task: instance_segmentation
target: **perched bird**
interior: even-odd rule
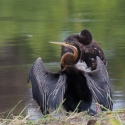
[[[84,111],[90,108],[92,101],[92,95],[96,101],[100,104],[101,104],[106,108],[112,110],[113,102],[112,104],[111,95],[111,91],[110,87],[108,74],[103,62],[102,61],[97,55],[96,59],[97,65],[96,69],[92,71],[86,68],[84,69],[79,70],[78,68],[79,66],[75,64],[77,64],[79,60],[80,56],[79,56],[81,52],[79,46],[75,43],[73,42],[71,46],[71,44],[63,43],[57,43],[53,42],[53,43],[62,45],[71,49],[72,49],[73,53],[68,52],[62,55],[60,63],[61,63],[62,67],[61,71],[57,72],[58,73],[53,73],[49,71],[45,68],[41,58],[39,57],[34,63],[29,73],[28,79],[28,83],[31,79],[32,87],[32,92],[34,100],[38,103],[43,114],[49,113],[49,108],[56,109],[59,104],[65,99],[63,105],[67,112],[68,111],[74,111],[77,105],[78,105],[78,112],[83,111]]]
[[[97,64],[96,60],[96,56],[100,57],[100,58],[103,62],[105,66],[106,64],[106,59],[104,54],[102,50],[98,44],[99,43],[97,43],[93,40],[92,39],[92,34],[87,30],[83,30],[78,34],[69,36],[63,41],[69,44],[73,43],[72,42],[76,43],[79,47],[81,51],[80,62],[84,62],[88,65],[87,66],[91,68],[91,70],[97,69],[96,68]],[[69,52],[73,53],[73,51],[71,49],[64,46],[62,46],[61,56],[62,56],[66,53]]]

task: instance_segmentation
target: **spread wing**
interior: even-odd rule
[[[96,57],[97,63],[97,69],[92,71],[84,71],[84,74],[86,78],[87,82],[87,84],[92,93],[93,96],[96,102],[98,102],[98,103],[103,105],[106,108],[112,110],[113,106],[111,91],[111,89],[109,81],[108,73],[104,64],[100,58],[98,57]],[[105,110],[103,107],[102,110]]]
[[[41,108],[43,113],[47,114],[46,113],[50,107],[51,108],[53,109],[55,108],[60,104],[63,99],[63,97],[65,90],[66,76],[58,73],[52,73],[48,71],[47,70],[44,66],[44,65],[41,58],[39,57],[34,63],[30,71],[28,79],[28,83],[31,79],[32,87],[32,89],[33,97]]]

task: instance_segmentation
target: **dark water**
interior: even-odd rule
[[[39,108],[35,102],[32,98],[31,85],[27,81],[27,76],[30,69],[33,63],[37,57],[42,57],[46,67],[51,71],[58,71],[60,68],[59,62],[60,58],[60,46],[51,45],[48,41],[63,41],[67,37],[72,34],[80,32],[82,29],[86,29],[90,30],[93,35],[93,39],[100,43],[103,50],[106,56],[108,63],[107,69],[108,69],[112,87],[114,104],[114,109],[119,108],[125,107],[125,42],[125,7],[124,9],[125,1],[123,0],[117,0],[111,1],[107,0],[103,1],[99,1],[95,0],[86,2],[81,0],[80,1],[74,0],[70,1],[64,0],[53,0],[49,1],[39,0],[35,1],[27,0],[1,0],[0,3],[0,113],[11,110],[21,99],[22,101],[15,109],[13,113],[18,114],[27,106],[27,110],[31,109],[33,110]]]

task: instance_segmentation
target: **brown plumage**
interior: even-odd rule
[[[75,43],[79,46],[80,50],[81,50],[80,61],[85,61],[85,62],[89,68],[90,66],[92,70],[96,69],[97,64],[96,60],[96,56],[100,57],[100,58],[103,62],[105,66],[106,64],[106,59],[104,54],[98,43],[96,43],[93,39],[92,41],[92,36],[90,32],[88,30],[84,30],[79,33],[81,34],[72,35],[68,37],[64,40],[66,43],[70,44],[74,42]],[[63,46],[62,45],[62,50],[61,55],[62,57],[65,53],[69,52],[73,52],[72,53],[74,52],[70,49]]]
[[[64,68],[64,66],[66,66],[66,65],[75,65],[78,62],[81,54],[81,52],[78,45],[76,43],[74,43],[73,44],[71,43],[71,45],[68,44],[65,44],[66,47],[70,48],[73,51],[73,54],[69,52],[66,53],[62,57],[60,61],[60,64],[61,64],[62,70]],[[75,44],[75,45],[74,44]],[[74,45],[74,46],[73,46]]]

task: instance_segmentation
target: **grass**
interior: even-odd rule
[[[111,112],[112,111],[101,112],[96,115],[97,116],[92,116],[88,115],[86,111],[85,112],[77,113],[77,107],[74,112],[70,113],[69,113],[65,111],[61,108],[61,105],[54,111],[51,113],[47,115],[41,116],[41,118],[34,120],[29,119],[36,114],[35,113],[38,111],[28,111],[27,114],[24,114],[26,107],[24,108],[18,116],[14,116],[12,113],[13,111],[18,105],[21,101],[20,101],[8,114],[6,118],[0,118],[0,125],[88,125],[86,124],[91,122],[94,123],[89,125],[125,125],[125,108],[115,110]],[[60,113],[63,115],[58,115],[58,113]]]

